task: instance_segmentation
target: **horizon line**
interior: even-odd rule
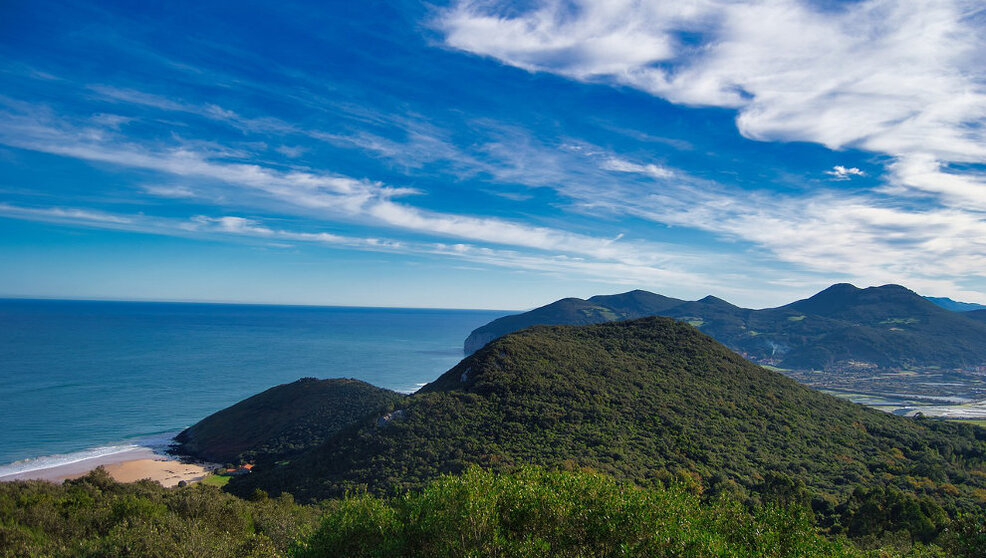
[[[353,305],[337,304],[303,303],[269,302],[248,302],[225,300],[171,299],[134,298],[130,299],[117,299],[97,297],[71,297],[28,295],[0,295],[0,301],[96,302],[119,303],[191,304],[206,305],[247,306],[280,306],[306,308],[331,308],[417,310],[477,311],[506,312],[522,312],[530,309],[475,308],[441,307]]]

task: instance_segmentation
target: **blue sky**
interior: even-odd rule
[[[641,288],[692,300],[711,293],[745,306],[776,306],[843,280],[865,286],[898,282],[926,294],[986,303],[986,68],[983,64],[986,15],[973,1],[888,2],[543,0],[523,1],[253,3],[172,2],[5,2],[0,9],[0,295],[437,307],[526,308],[560,298]]]

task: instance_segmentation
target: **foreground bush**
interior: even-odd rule
[[[680,557],[945,557],[986,558],[986,515],[969,513],[948,524],[933,546],[914,545],[899,517],[887,535],[867,535],[864,552],[844,539],[822,538],[810,512],[795,503],[782,506],[739,503],[724,493],[703,502],[694,486],[672,484],[672,488],[640,488],[599,473],[552,472],[529,466],[507,475],[471,468],[462,477],[446,476],[429,483],[423,490],[389,498],[360,495],[313,505],[299,505],[288,495],[270,499],[261,491],[244,500],[204,485],[167,489],[149,481],[127,484],[116,483],[102,469],[62,485],[37,481],[0,483],[0,557],[186,557],[190,558],[295,557],[597,557],[615,556]],[[871,517],[899,515],[902,509],[897,500],[876,498],[868,492],[861,506],[879,508]]]
[[[360,557],[409,556],[438,557],[489,556],[530,557],[680,556],[753,557],[833,557],[862,555],[848,543],[828,540],[817,534],[810,514],[801,508],[764,507],[752,513],[735,503],[724,500],[703,505],[697,496],[676,488],[641,489],[601,474],[552,472],[537,468],[523,468],[517,474],[497,475],[474,467],[459,477],[447,476],[431,483],[424,491],[386,500],[364,495],[337,501],[330,505],[321,527],[295,551],[299,558],[346,556]]]
[[[318,521],[319,508],[297,505],[289,496],[273,499],[258,497],[253,501],[243,500],[222,492],[216,487],[201,485],[169,489],[149,481],[126,484],[116,483],[100,468],[83,477],[60,485],[39,481],[0,483],[0,556],[184,557],[195,558],[273,557],[285,555],[287,549]]]

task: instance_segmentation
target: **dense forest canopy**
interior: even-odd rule
[[[304,378],[292,383],[276,386],[207,417],[179,434],[175,451],[181,454],[218,463],[235,463],[285,459],[320,444],[344,427],[375,409],[402,400],[404,395],[356,380]]]

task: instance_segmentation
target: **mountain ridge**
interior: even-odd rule
[[[671,317],[697,327],[755,362],[794,369],[823,369],[860,361],[884,368],[935,366],[961,368],[986,364],[986,321],[976,312],[955,312],[946,309],[902,286],[892,284],[861,289],[845,282],[831,286],[810,297],[774,308],[756,309],[741,308],[711,295],[696,301],[684,301],[641,291],[610,295],[624,304],[615,310],[604,306],[610,299],[604,294],[585,300],[569,298],[520,314],[503,317],[474,330],[464,342],[464,351],[468,354],[501,335],[533,325],[574,325],[631,319],[651,314]],[[651,305],[634,307],[627,303],[637,299],[651,300]],[[555,305],[564,300],[570,312],[559,312]]]

